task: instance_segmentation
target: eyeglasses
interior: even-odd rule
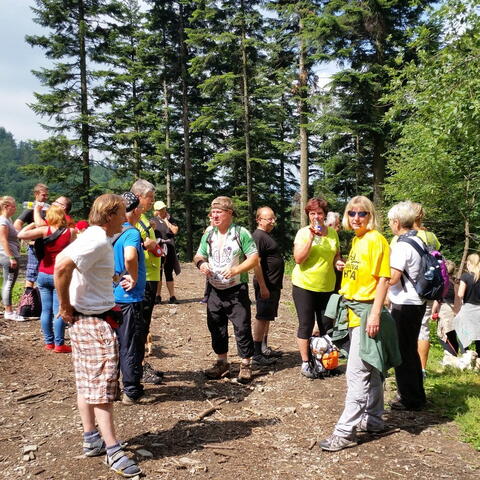
[[[361,218],[365,218],[368,214],[369,216],[369,212],[363,211],[355,212],[357,211],[348,211],[347,213],[349,217],[353,218],[357,215]]]
[[[51,204],[59,207],[60,207],[64,209],[66,209],[66,205],[63,204],[57,201],[55,201]]]
[[[272,223],[276,222],[276,218],[265,218],[261,217],[258,219],[262,220]]]

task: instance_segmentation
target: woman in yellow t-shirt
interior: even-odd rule
[[[339,293],[346,299],[356,301],[366,306],[372,305],[366,321],[365,333],[372,338],[379,334],[381,314],[388,287],[388,280],[390,276],[389,247],[388,242],[377,230],[377,220],[374,205],[369,199],[363,196],[358,196],[351,199],[346,208],[342,222],[345,229],[354,231],[355,235],[349,255],[343,269],[342,285]],[[349,309],[349,333],[351,342],[346,372],[347,390],[344,410],[336,425],[333,434],[319,444],[323,450],[336,451],[357,445],[355,431],[379,432],[385,428],[382,418],[384,407],[382,372],[360,358],[360,318]]]
[[[328,209],[328,203],[323,198],[312,198],[306,203],[305,211],[309,219],[309,226],[302,228],[298,231],[294,241],[294,258],[296,264],[292,273],[292,294],[296,309],[299,323],[297,334],[297,342],[302,359],[301,373],[308,378],[315,377],[308,363],[308,343],[316,321],[321,335],[325,334],[328,327],[322,323],[323,314],[331,294],[335,286],[335,279],[334,264],[340,258],[338,234],[335,229],[325,226],[325,219]]]

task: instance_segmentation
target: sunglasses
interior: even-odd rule
[[[353,211],[348,211],[347,213],[349,217],[353,218],[357,215],[361,218],[365,218],[369,213],[370,212],[362,211],[357,212]]]

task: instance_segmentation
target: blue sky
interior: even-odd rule
[[[33,0],[0,0],[0,45],[2,45],[0,56],[0,126],[12,133],[16,141],[31,139],[40,139],[47,138],[47,133],[37,124],[41,119],[30,110],[27,104],[33,101],[33,91],[42,91],[40,84],[30,71],[46,65],[46,61],[40,48],[31,48],[25,41],[25,35],[39,33],[43,30],[31,20],[33,15],[29,7],[34,4]]]

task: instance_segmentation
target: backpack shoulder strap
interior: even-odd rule
[[[397,241],[402,241],[407,243],[413,247],[420,256],[421,258],[428,253],[426,245],[420,237],[418,237],[422,242],[424,249],[414,240],[409,237],[404,236],[400,236]],[[406,290],[405,283],[403,279],[403,275],[415,286],[416,284],[410,276],[407,271],[404,270],[402,273],[401,282],[403,289]]]
[[[211,228],[208,233],[206,240],[208,246],[208,250],[209,258],[212,254],[212,240],[214,232],[214,228]]]
[[[112,244],[112,246],[122,237],[124,233],[131,229],[135,228],[134,226],[130,225],[123,230],[122,231],[114,241]]]
[[[43,243],[45,244],[50,243],[54,241],[60,237],[66,230],[66,227],[64,227],[57,229],[55,232],[48,236],[43,238]]]
[[[148,226],[140,219],[139,218],[138,222],[146,234],[149,234],[150,229],[151,231],[151,227],[149,224]]]

